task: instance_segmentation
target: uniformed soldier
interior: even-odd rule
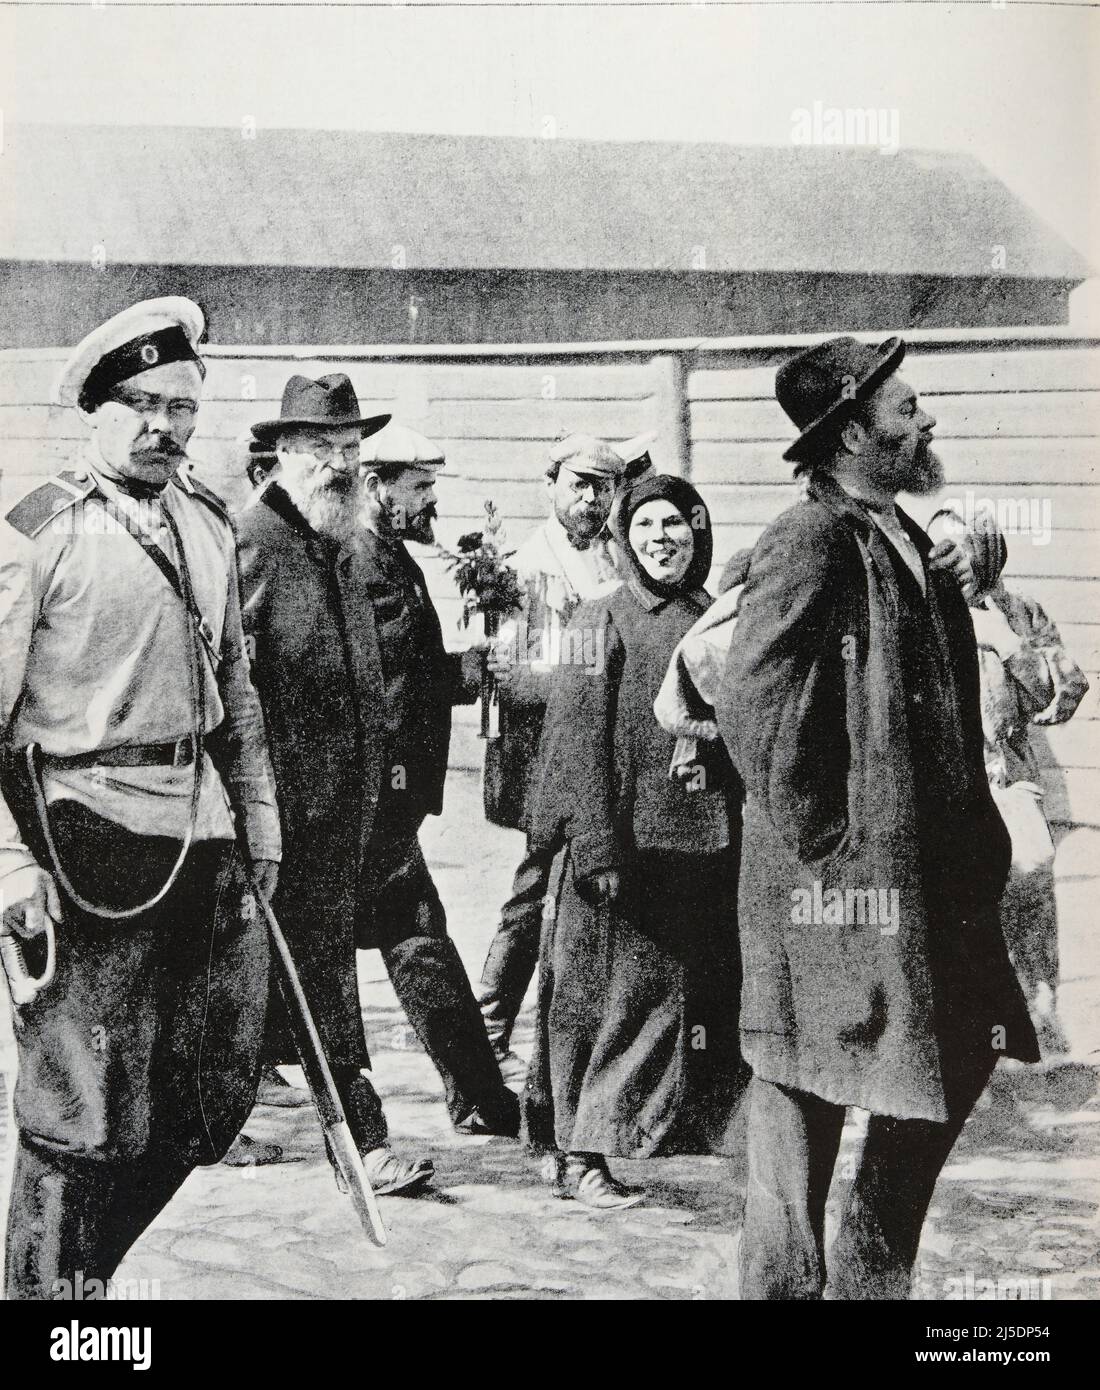
[[[71,466],[31,492],[0,522],[0,718],[5,754],[4,800],[0,800],[0,884],[4,957],[13,989],[19,1067],[15,1104],[18,1139],[7,1232],[7,1298],[50,1298],[62,1280],[107,1281],[124,1255],[196,1165],[219,1161],[255,1100],[269,968],[268,946],[235,831],[264,892],[274,889],[281,834],[262,720],[244,649],[233,532],[220,501],[193,479],[185,450],[194,429],[205,368],[196,352],[204,318],[195,303],[171,296],[147,301],[118,314],[82,341],[64,367],[58,391],[62,404],[76,408],[91,436]]]

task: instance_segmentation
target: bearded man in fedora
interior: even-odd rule
[[[1038,1061],[1036,1041],[998,924],[997,906],[1009,865],[1009,842],[984,778],[976,646],[949,546],[938,548],[894,502],[898,492],[932,493],[944,479],[931,443],[934,421],[897,373],[906,349],[897,337],[874,347],[843,336],[811,347],[779,368],[776,399],[801,432],[785,455],[805,477],[807,496],[768,527],[751,557],[717,710],[721,731],[746,787],[739,913],[743,962],[742,1049],[753,1071],[749,1119],[749,1185],[739,1255],[743,1299],[906,1299],[924,1218],[939,1174],[999,1055]],[[871,1111],[867,1134],[826,1266],[823,1235],[826,1201],[848,1105]]]
[[[386,554],[401,582],[383,574],[367,519],[376,506],[378,458],[364,474],[363,457],[376,436],[396,442],[401,458],[392,470],[404,478],[401,511],[412,535],[430,539],[431,483],[442,455],[426,440],[389,422],[389,415],[362,417],[350,378],[337,373],[314,381],[296,375],[286,384],[280,418],[253,426],[255,439],[274,448],[279,466],[239,521],[245,630],[252,646],[254,679],[263,704],[284,825],[284,866],[276,904],[368,1175],[377,1195],[416,1192],[434,1176],[431,1160],[402,1158],[391,1150],[380,1099],[362,1069],[369,1066],[357,982],[356,945],[379,947],[402,1008],[443,1078],[451,1117],[461,1132],[474,1132],[472,1115],[485,1118],[477,1132],[516,1132],[519,1103],[501,1080],[469,986],[415,838],[420,817],[440,809],[452,703],[480,688],[480,654],[447,656],[419,571],[395,539]],[[289,1041],[274,1026],[272,1062],[290,1061]],[[422,470],[409,457],[419,440],[425,446]],[[283,1011],[277,998],[271,1011],[277,1024]]]
[[[356,539],[362,499],[359,471],[361,441],[387,424],[389,415],[363,416],[348,376],[336,373],[315,381],[295,375],[285,385],[280,417],[254,426],[255,441],[278,456],[273,479],[238,517],[243,616],[255,684],[263,706],[284,829],[284,873],[274,904],[293,954],[349,1124],[377,1195],[419,1191],[434,1175],[430,1160],[401,1158],[390,1148],[381,1101],[362,1069],[369,1066],[356,973],[355,921],[382,774],[376,752],[382,736],[381,688],[373,614],[361,582]],[[268,1063],[296,1061],[281,999],[273,993],[269,1020]]]

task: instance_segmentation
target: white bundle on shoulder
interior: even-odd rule
[[[679,769],[688,767],[696,761],[698,740],[714,742],[720,735],[713,713],[736,624],[737,607],[744,584],[738,584],[721,595],[687,632],[677,646],[654,704],[654,712],[660,726],[677,737],[669,776],[677,778]],[[701,708],[711,712],[700,717]]]

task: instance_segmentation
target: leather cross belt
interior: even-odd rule
[[[43,754],[44,763],[60,768],[86,768],[96,766],[126,767],[157,766],[186,767],[193,763],[193,750],[191,736],[185,736],[177,740],[160,743],[136,745],[124,745],[72,755]]]

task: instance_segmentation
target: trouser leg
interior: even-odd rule
[[[829,1257],[829,1297],[846,1300],[904,1300],[910,1297],[911,1276],[923,1224],[938,1177],[966,1120],[988,1080],[995,1063],[986,1043],[979,1042],[944,1065],[948,1120],[937,1122],[872,1115],[856,1172]]]
[[[17,1148],[8,1218],[5,1281],[5,1298],[13,1300],[56,1298],[65,1281],[70,1291],[82,1280],[85,1290],[93,1279],[106,1285],[129,1249],[163,1209],[191,1171],[189,1166],[146,1160],[103,1162],[53,1153],[20,1137]]]
[[[417,842],[413,841],[399,869],[389,877],[380,891],[375,914],[382,957],[399,1002],[441,1077],[451,1121],[456,1123],[477,1109],[488,1124],[514,1134],[518,1127],[518,1100],[504,1085],[461,959],[446,932],[445,912]]]
[[[57,932],[56,972],[52,983],[18,1013],[19,1072],[14,1103],[20,1141],[9,1219],[8,1282],[13,1297],[32,1297],[78,1268],[87,1277],[105,1279],[195,1165],[215,1161],[225,1150],[254,1101],[268,966],[267,942],[257,921],[244,911],[244,881],[235,851],[228,844],[205,842],[194,846],[174,886],[155,908],[119,923],[90,917],[66,900]],[[59,802],[53,808],[56,836],[76,885],[95,900],[139,902],[162,882],[179,849],[173,841],[135,836],[75,803]]]
[[[1052,1001],[1057,992],[1059,968],[1055,883],[1052,869],[1045,865],[1024,876],[1011,878],[1001,901],[1000,914],[1002,929],[1029,1006],[1033,1006],[1044,990]]]
[[[746,1300],[811,1300],[820,1297],[825,1281],[824,1242],[825,1206],[846,1110],[809,1094],[752,1077],[748,1125],[748,1185],[740,1251],[740,1297]]]
[[[219,841],[194,845],[174,886],[159,904],[139,916],[117,922],[91,917],[66,900],[57,932],[56,972],[52,983],[20,1011],[15,1115],[20,1132],[48,1150],[110,1163],[166,1154],[178,1163],[211,1163],[221,1157],[255,1100],[268,977],[268,946],[262,922],[245,908],[243,872],[235,849]],[[59,802],[53,808],[56,837],[79,890],[117,906],[123,886],[137,900],[160,885],[179,848],[174,841],[134,836],[75,803]]]
[[[511,895],[501,910],[501,921],[487,952],[477,997],[488,1036],[496,1051],[503,1052],[508,1049],[514,1024],[537,965],[542,916],[554,852],[537,847],[528,839],[527,847],[514,875]]]
[[[350,1131],[360,1153],[364,1154],[386,1143],[388,1131],[382,1103],[369,1079],[356,1068],[338,1067],[333,1069],[333,1078]]]

